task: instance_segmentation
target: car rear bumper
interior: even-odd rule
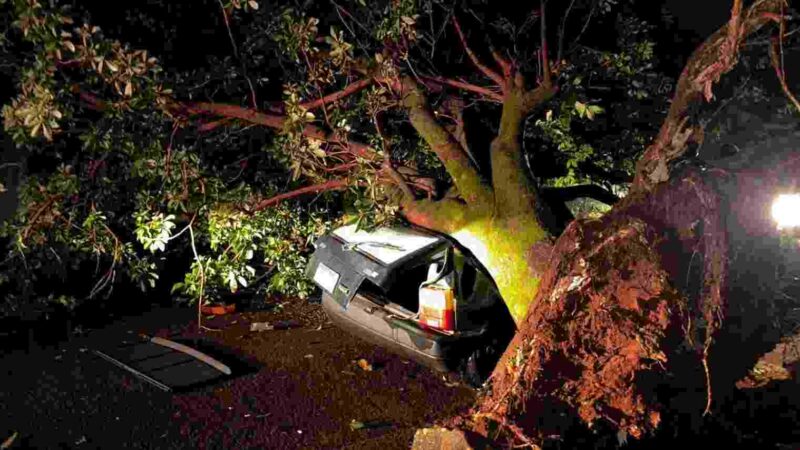
[[[481,334],[475,333],[468,336],[460,335],[447,335],[422,329],[412,321],[398,318],[361,294],[356,294],[345,308],[328,295],[322,295],[322,305],[333,323],[343,329],[369,342],[389,349],[408,358],[439,371],[452,371],[457,369],[462,359],[478,344]]]

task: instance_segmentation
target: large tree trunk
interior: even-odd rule
[[[491,185],[479,176],[475,167],[471,164],[461,143],[439,124],[424,95],[414,81],[407,79],[401,85],[410,122],[444,164],[462,198],[433,202],[408,198],[404,203],[404,213],[409,222],[450,235],[473,253],[493,278],[514,320],[518,323],[523,319],[537,290],[552,246],[553,214],[544,207],[538,189],[527,176],[521,151],[520,138],[521,123],[532,108],[540,104],[553,93],[550,86],[545,84],[531,91],[526,90],[521,76],[510,75],[506,86],[499,131],[490,148],[492,179]]]

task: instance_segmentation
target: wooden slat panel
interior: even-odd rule
[[[231,375],[231,369],[226,365],[217,360],[212,357],[185,345],[159,337],[153,337],[150,342],[163,346],[168,347],[180,352],[190,355],[198,360],[203,362],[213,367],[226,375]]]
[[[104,359],[110,362],[116,366],[121,368],[131,373],[141,379],[165,391],[170,391],[171,389],[169,386],[135,369],[120,361],[115,359],[108,355],[102,352],[95,350],[94,353]]]

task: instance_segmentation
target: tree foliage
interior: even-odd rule
[[[486,86],[486,74],[476,69],[471,52],[481,61],[513,62],[516,71],[537,82],[553,76],[559,92],[540,105],[523,124],[522,141],[528,176],[542,186],[563,187],[593,183],[621,195],[633,173],[633,164],[654,131],[653,123],[635,117],[664,112],[673,81],[659,55],[670,56],[656,41],[666,25],[648,22],[648,8],[631,1],[573,2],[551,6],[546,29],[542,8],[526,6],[493,7],[489,2],[418,0],[260,3],[255,1],[201,2],[203,14],[215,16],[214,41],[205,61],[187,61],[157,43],[175,40],[175,28],[156,31],[150,42],[131,31],[165,19],[163,15],[128,6],[125,21],[94,9],[91,3],[5,0],[3,58],[15,65],[7,74],[18,90],[3,108],[4,128],[24,155],[27,170],[20,191],[20,208],[2,231],[10,243],[4,270],[9,302],[22,303],[47,296],[46,280],[62,279],[63,294],[81,299],[102,295],[123,280],[146,290],[155,287],[166,268],[190,259],[174,280],[174,290],[192,299],[214,297],[247,287],[302,296],[312,291],[302,272],[311,239],[336,224],[354,220],[365,227],[398,220],[404,194],[431,199],[461,196],[444,161],[410,125],[397,81],[407,76],[422,88],[437,118],[464,146],[482,179],[492,179],[487,136],[497,133],[503,95],[499,87]],[[188,18],[174,17],[182,33],[193,36]],[[74,277],[91,273],[92,279],[76,283]]]

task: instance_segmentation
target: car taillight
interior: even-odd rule
[[[419,292],[419,322],[423,325],[445,331],[455,331],[455,325],[454,297],[452,289],[434,285],[422,287]]]

